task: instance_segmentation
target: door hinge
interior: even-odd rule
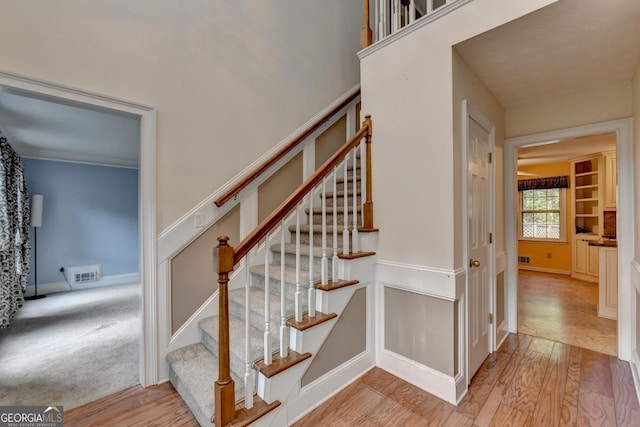
[[[493,237],[492,233],[489,233],[489,244],[492,244],[493,242]]]
[[[491,312],[489,315],[489,324],[493,324],[494,322],[493,315]]]
[[[492,163],[492,152],[489,152],[488,155],[488,163]]]

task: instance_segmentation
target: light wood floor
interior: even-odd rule
[[[636,398],[629,364],[611,356],[529,335],[510,335],[500,349],[488,358],[473,379],[468,393],[457,408],[378,368],[372,370],[298,422],[294,427],[321,426],[490,426],[640,426],[640,407]]]
[[[640,426],[640,407],[636,398],[629,364],[608,355],[537,337],[521,334],[508,336],[501,348],[487,359],[473,379],[466,398],[456,407],[378,368],[373,369],[295,424],[296,427],[323,426],[417,426],[531,426]],[[197,423],[169,382],[158,386],[147,388],[135,387],[86,405],[65,412],[65,426],[185,426],[197,427]]]
[[[575,279],[569,276],[520,270],[518,278],[518,329],[520,333],[541,337],[611,355],[617,355],[617,321],[597,316],[598,293],[598,284]]]

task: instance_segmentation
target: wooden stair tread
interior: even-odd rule
[[[232,422],[225,425],[225,427],[244,427],[249,425],[268,413],[279,406],[280,406],[281,402],[277,400],[270,404],[267,403],[256,395],[253,396],[253,407],[251,410],[246,408],[243,402],[237,404],[235,410],[235,416]]]
[[[357,280],[341,280],[335,281],[329,280],[327,284],[323,285],[320,283],[316,284],[316,289],[326,291],[330,291],[357,284],[360,282]]]
[[[265,377],[270,378],[287,369],[311,357],[311,353],[307,352],[308,353],[301,354],[289,349],[286,357],[282,358],[278,355],[274,355],[271,364],[267,365],[261,360],[255,363],[255,368],[259,370]]]
[[[333,313],[326,314],[316,311],[316,316],[312,317],[309,317],[308,314],[304,314],[302,321],[298,322],[295,319],[295,317],[288,319],[286,323],[290,326],[301,331],[303,331],[314,326],[334,318],[337,317],[337,314]]]
[[[352,259],[356,259],[365,257],[374,256],[376,255],[376,252],[355,252],[357,253],[342,254],[338,254],[338,258],[343,259],[348,259],[346,260]]]
[[[377,228],[369,228],[361,227],[363,228],[358,228],[358,231],[361,232],[379,232],[379,229]]]

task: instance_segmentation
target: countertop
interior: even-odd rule
[[[608,247],[617,247],[617,240],[604,240],[600,239],[602,240],[597,240],[589,241],[589,246]]]

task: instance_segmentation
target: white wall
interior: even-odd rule
[[[590,90],[545,100],[540,102],[511,108],[506,111],[506,124],[505,129],[506,137],[514,137],[608,121],[631,117],[632,108],[631,89],[631,82],[623,82],[616,84],[594,88]]]
[[[638,311],[640,308],[640,237],[638,233],[640,232],[640,199],[640,167],[635,167],[634,188],[635,228],[633,262],[631,277],[635,290],[635,295],[631,302],[632,311],[631,315],[633,320],[635,320],[635,331],[636,329],[635,342],[632,346],[636,353],[632,355],[632,361],[636,363],[636,373],[640,368],[640,359],[638,355],[640,352],[640,315]],[[634,147],[635,165],[640,165],[640,62],[636,68],[633,79],[632,86],[632,95],[634,130]]]
[[[0,69],[6,71],[157,107],[157,231],[162,231],[335,99],[357,83],[359,68],[355,53],[358,49],[361,23],[361,2],[338,0],[281,2],[276,0],[249,1],[147,0],[126,0],[33,2],[0,0],[3,22],[0,28]]]
[[[461,196],[454,186],[455,179],[454,126],[452,115],[452,46],[476,35],[554,2],[553,0],[533,0],[525,2],[506,2],[498,0],[474,0],[463,7],[396,41],[390,46],[361,57],[361,75],[363,114],[372,114],[374,122],[373,163],[374,198],[376,217],[376,226],[380,228],[378,259],[450,270],[462,267],[462,262],[461,245],[455,245],[455,227],[461,227],[460,218],[453,215],[457,201]]]

